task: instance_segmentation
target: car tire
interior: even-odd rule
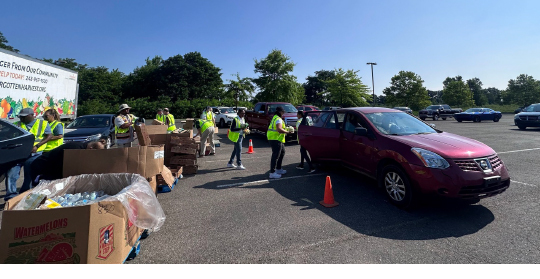
[[[424,121],[427,119],[424,117],[419,118]]]
[[[439,117],[438,115],[434,115],[433,118],[434,121],[436,121],[440,118]]]
[[[481,118],[478,116],[476,116],[473,121],[476,122],[481,122]]]
[[[446,117],[442,117],[442,120],[446,120],[447,118]]]
[[[405,173],[400,167],[391,164],[384,167],[383,168],[378,178],[378,183],[380,187],[382,187],[387,197],[391,203],[400,208],[405,209],[413,207],[415,203],[416,198],[416,194],[413,192],[413,188],[410,182],[408,177]]]
[[[225,127],[225,123],[224,119],[220,119],[220,127],[223,128]]]
[[[499,122],[500,118],[497,116],[492,120],[495,122]]]
[[[527,127],[525,126],[518,125],[518,128],[521,130],[526,130]]]

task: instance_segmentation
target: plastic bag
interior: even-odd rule
[[[147,180],[138,174],[120,173],[115,174],[85,174],[52,181],[41,181],[38,186],[32,189],[30,194],[45,194],[49,200],[67,194],[76,194],[86,192],[101,191],[110,196],[98,201],[120,201],[128,214],[129,220],[139,228],[150,229],[157,232],[163,224],[166,218],[162,208],[155,194],[152,190]],[[24,210],[24,203],[19,202],[12,210]]]

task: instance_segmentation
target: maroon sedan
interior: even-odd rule
[[[451,198],[458,198],[473,203],[480,199],[504,192],[510,186],[510,178],[504,164],[493,149],[478,141],[457,135],[437,130],[409,114],[394,109],[364,107],[325,111],[307,112],[306,116],[299,127],[299,140],[301,145],[306,148],[314,162],[331,161],[339,162],[377,180],[380,187],[384,188],[390,201],[400,207],[409,207],[423,194],[433,194]]]

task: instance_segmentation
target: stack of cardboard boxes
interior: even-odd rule
[[[193,130],[184,130],[184,132],[176,134],[171,134],[169,142],[170,147],[171,157],[169,161],[169,166],[174,169],[183,168],[183,174],[196,174],[198,169],[197,159],[197,155],[199,148],[199,146],[196,141],[193,137]]]

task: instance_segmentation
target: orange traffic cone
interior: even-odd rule
[[[333,192],[331,183],[330,176],[327,176],[326,181],[325,192],[323,201],[320,201],[320,204],[328,208],[334,207],[340,204],[334,200]]]
[[[252,141],[250,138],[249,144],[249,148],[247,154],[253,154],[254,152],[252,142]]]

